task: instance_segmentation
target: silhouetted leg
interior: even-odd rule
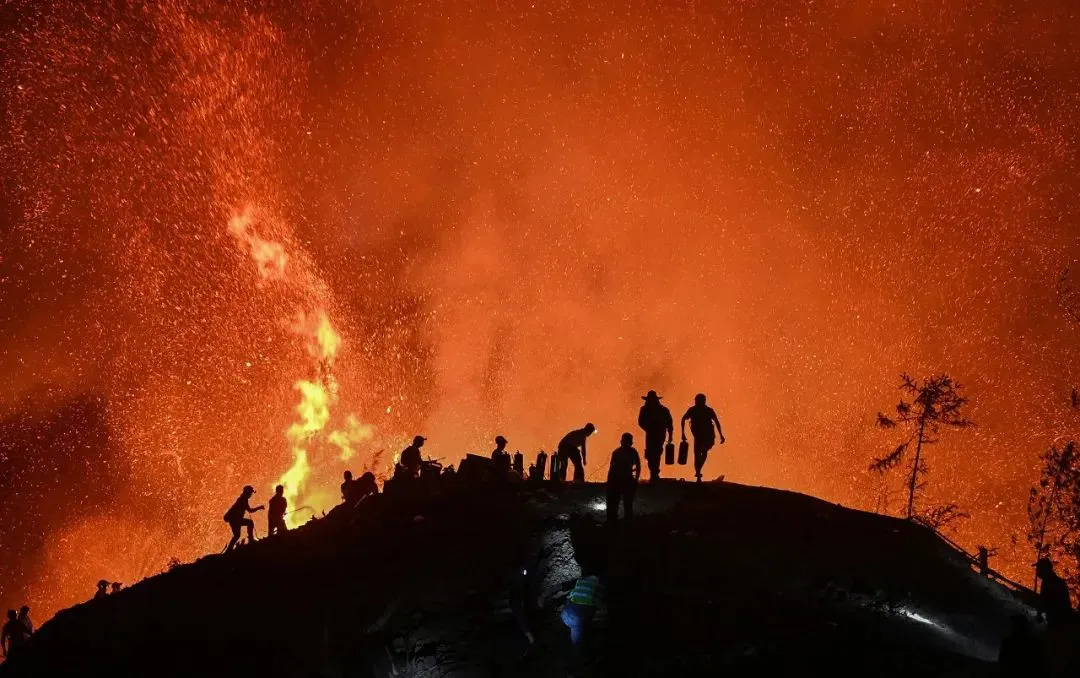
[[[574,466],[574,474],[573,479],[575,483],[581,483],[585,482],[585,477],[584,468],[579,450],[575,449],[570,456],[570,460]]]
[[[607,495],[606,499],[607,521],[612,524],[618,520],[618,515],[620,495],[620,489],[617,483],[610,481],[607,484]]]
[[[241,527],[239,523],[233,522],[229,523],[232,531],[232,537],[225,550],[226,552],[232,550],[240,539],[241,533]]]
[[[240,523],[240,525],[245,526],[247,530],[248,541],[251,542],[255,541],[253,532],[254,524],[252,520],[248,518],[244,518]]]
[[[699,482],[702,476],[701,471],[707,460],[708,453],[714,442],[708,439],[702,439],[700,440],[695,437],[694,444],[694,457],[695,475]]]
[[[650,479],[654,481],[660,479],[661,462],[665,440],[666,432],[664,432],[659,435],[646,435],[645,456],[650,475]]]
[[[624,519],[628,520],[633,517],[633,506],[636,489],[636,484],[629,480],[627,486],[622,489],[622,495]]]

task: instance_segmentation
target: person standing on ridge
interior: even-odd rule
[[[249,500],[256,490],[250,485],[244,487],[242,493],[230,508],[224,515],[224,519],[229,525],[232,530],[232,537],[225,550],[226,552],[231,550],[239,543],[242,527],[246,527],[249,543],[255,541],[254,532],[254,522],[245,515],[257,512],[264,509],[262,505],[252,508],[249,504]]]
[[[565,480],[565,471],[567,467],[567,462],[572,462],[574,466],[574,482],[585,482],[584,467],[587,463],[586,441],[588,437],[594,433],[596,429],[592,423],[587,423],[583,428],[574,430],[566,434],[558,444],[556,455],[560,461],[559,480]]]
[[[15,649],[22,646],[26,641],[30,635],[25,626],[19,621],[18,616],[15,610],[9,610],[7,614],[7,620],[0,632],[0,650],[2,650],[4,657],[8,657]]]
[[[23,605],[18,612],[18,619],[23,625],[29,635],[32,635],[34,631],[34,625],[29,615],[30,609],[28,605]]]
[[[634,495],[641,471],[641,463],[639,453],[633,446],[633,436],[629,432],[622,434],[620,447],[613,452],[610,460],[607,482],[607,521],[612,524],[618,520],[619,502],[623,502],[623,519],[632,519]]]
[[[353,483],[353,477],[351,471],[347,470],[343,472],[343,481],[340,486],[341,495],[343,503],[350,503],[350,499],[353,491],[352,487]]]
[[[99,599],[107,597],[108,593],[109,582],[105,580],[100,580],[97,584],[97,589],[92,599]]]
[[[288,503],[284,495],[284,488],[281,484],[275,487],[275,493],[268,502],[268,525],[267,536],[271,536],[277,533],[283,533],[287,531],[287,527],[284,518],[287,508]]]
[[[491,458],[494,463],[496,469],[501,472],[508,472],[511,467],[511,457],[509,453],[506,449],[508,442],[506,438],[500,435],[495,438],[495,448],[491,454]]]
[[[714,410],[706,404],[706,396],[698,393],[695,397],[695,404],[688,409],[681,419],[681,432],[682,440],[686,440],[685,424],[689,419],[694,440],[694,459],[695,475],[697,482],[701,482],[702,475],[701,471],[707,459],[708,452],[714,446],[717,434],[721,445],[725,440],[719,420]],[[714,434],[713,427],[714,423],[716,429]]]
[[[399,463],[405,470],[410,478],[414,479],[419,477],[423,463],[420,451],[427,439],[418,435],[413,438],[412,444],[404,449],[401,454]]]
[[[641,398],[645,401],[639,412],[638,423],[645,433],[645,442],[644,455],[649,469],[650,481],[656,482],[660,477],[661,459],[663,455],[665,442],[671,442],[673,435],[673,419],[669,409],[660,403],[662,399],[653,389]]]

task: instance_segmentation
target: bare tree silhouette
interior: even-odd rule
[[[1028,541],[1034,547],[1036,560],[1043,557],[1051,557],[1072,562],[1070,579],[1073,586],[1077,584],[1077,549],[1080,545],[1080,455],[1074,442],[1070,441],[1061,447],[1053,446],[1041,455],[1042,469],[1038,483],[1030,489],[1027,508],[1029,524]]]
[[[896,407],[896,415],[891,417],[879,412],[877,416],[877,425],[884,429],[908,428],[910,434],[890,453],[874,460],[870,467],[873,471],[884,473],[897,467],[904,461],[910,448],[914,442],[914,454],[907,483],[907,503],[906,516],[909,520],[916,516],[915,505],[918,491],[924,488],[925,482],[920,480],[929,471],[924,456],[924,447],[939,441],[941,427],[964,428],[974,425],[960,413],[969,400],[959,394],[962,386],[953,382],[952,378],[945,374],[930,377],[920,382],[903,373],[900,388],[905,395]],[[937,516],[927,516],[936,520],[947,519],[946,523],[963,516],[954,504],[952,508]],[[948,506],[934,510],[941,511]]]

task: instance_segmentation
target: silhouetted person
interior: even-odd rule
[[[556,455],[559,459],[559,480],[565,480],[565,474],[569,462],[574,464],[574,482],[585,482],[584,467],[587,463],[586,440],[596,429],[592,423],[587,423],[583,428],[574,430],[566,434],[558,444]]]
[[[278,533],[282,533],[287,531],[285,519],[288,503],[284,493],[284,488],[282,484],[275,487],[275,493],[268,502],[268,526],[267,535],[271,536]]]
[[[30,635],[25,626],[19,621],[18,616],[15,610],[9,610],[7,614],[7,620],[0,632],[0,647],[5,657],[9,656],[12,652],[23,645]]]
[[[505,449],[508,442],[505,437],[500,435],[495,438],[495,448],[491,454],[491,458],[494,463],[496,470],[505,473],[510,471],[511,467],[511,457],[508,451]]]
[[[524,456],[520,451],[516,451],[513,457],[513,469],[516,474],[522,477],[525,477],[524,460]]]
[[[123,584],[119,582],[115,582],[111,584],[111,594],[115,594],[119,592],[122,588]]]
[[[664,452],[665,442],[670,442],[673,437],[673,419],[669,409],[660,403],[662,399],[653,389],[641,398],[645,401],[639,412],[638,423],[645,433],[645,444],[644,455],[649,469],[651,482],[660,479],[661,460]]]
[[[1045,674],[1045,666],[1041,648],[1030,628],[1027,617],[1021,613],[1010,617],[1010,632],[1002,641],[998,656],[999,674],[1002,678],[1042,678]]]
[[[97,584],[97,589],[92,599],[99,599],[107,597],[108,593],[109,582],[105,580],[100,580]]]
[[[353,477],[351,471],[347,470],[343,474],[343,481],[340,486],[341,495],[343,503],[350,503],[352,490]]]
[[[622,502],[624,519],[632,519],[634,497],[641,470],[641,460],[638,452],[633,446],[633,435],[625,432],[621,437],[620,447],[613,452],[610,460],[607,482],[607,519],[610,524],[618,520],[619,503]]]
[[[683,416],[680,423],[682,439],[686,440],[685,423],[689,419],[694,440],[694,457],[695,477],[700,483],[702,476],[701,470],[706,462],[708,453],[715,443],[717,434],[721,444],[725,444],[725,440],[719,420],[714,410],[706,404],[706,396],[698,393],[695,397],[695,404],[689,408]],[[713,429],[715,423],[715,434]]]
[[[30,608],[24,604],[18,611],[18,619],[23,625],[29,635],[32,635],[34,631],[34,625],[30,617]]]
[[[981,574],[989,574],[989,550],[984,546],[978,546],[977,564]]]
[[[1044,556],[1036,564],[1036,575],[1042,581],[1039,593],[1042,610],[1046,617],[1048,626],[1072,621],[1073,613],[1068,588],[1064,580],[1054,571],[1052,561]]]
[[[399,463],[405,470],[409,478],[419,478],[422,467],[421,449],[427,439],[419,435],[414,437],[412,444],[404,449],[401,454]]]
[[[364,473],[356,482],[355,486],[356,498],[357,502],[362,501],[371,496],[378,494],[379,490],[376,477],[371,471]]]
[[[242,527],[246,527],[249,542],[254,542],[254,522],[245,515],[263,510],[264,506],[250,507],[249,499],[255,492],[254,488],[249,485],[244,487],[242,493],[226,513],[224,519],[232,529],[232,538],[224,551],[229,551],[235,547],[239,541]]]

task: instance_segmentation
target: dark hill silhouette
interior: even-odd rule
[[[728,484],[666,482],[639,488],[636,522],[610,530],[602,525],[604,487],[469,483],[460,477],[436,495],[421,498],[383,495],[351,512],[340,509],[293,532],[181,566],[110,596],[60,612],[15,656],[0,667],[0,678],[73,675],[144,676],[357,676],[566,676],[570,643],[556,611],[582,566],[603,571],[610,603],[574,675],[664,676],[767,675],[992,676],[991,659],[1018,603],[1009,592],[972,571],[967,561],[928,530],[915,524],[847,509],[795,493]],[[529,571],[528,619],[537,641],[530,651],[506,603],[515,572]]]

